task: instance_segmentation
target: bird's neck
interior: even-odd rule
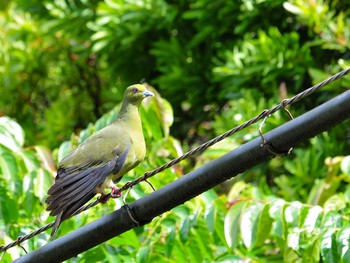
[[[118,122],[122,121],[123,122],[128,122],[129,127],[133,127],[133,129],[137,129],[137,128],[141,127],[141,120],[139,110],[139,105],[130,103],[123,103],[117,119]]]

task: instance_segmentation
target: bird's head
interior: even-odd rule
[[[146,89],[143,85],[139,84],[134,84],[136,85],[132,85],[127,88],[124,94],[124,96],[123,100],[126,100],[132,103],[141,103],[141,102],[145,97],[154,96],[154,94]]]

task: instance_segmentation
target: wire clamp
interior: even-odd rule
[[[285,151],[282,151],[277,149],[269,143],[268,143],[263,134],[262,129],[266,121],[271,115],[270,114],[265,117],[264,118],[262,122],[259,126],[259,133],[262,140],[261,148],[265,148],[271,153],[276,156],[279,155],[289,155],[293,149],[292,146],[289,150]],[[291,120],[295,119],[294,118],[290,111],[285,107],[288,105],[289,101],[290,100],[286,99],[282,101],[281,105],[285,112],[287,113]]]
[[[124,204],[123,208],[125,209],[129,216],[131,220],[137,227],[141,225],[139,222],[139,221],[136,220],[131,209],[130,208],[128,204]]]

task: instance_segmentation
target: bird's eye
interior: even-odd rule
[[[133,88],[133,93],[137,93],[139,91],[138,88]]]

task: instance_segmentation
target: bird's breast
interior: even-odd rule
[[[133,131],[132,130],[129,134],[131,142],[131,144],[129,152],[126,158],[126,160],[123,166],[120,171],[116,174],[112,176],[112,180],[115,181],[122,176],[141,163],[145,157],[146,153],[146,147],[144,138],[142,133],[138,134]]]

